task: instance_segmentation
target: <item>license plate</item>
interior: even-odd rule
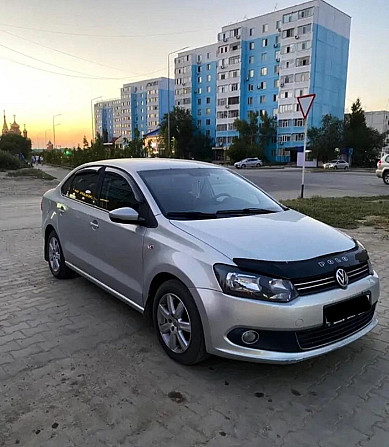
[[[324,311],[324,319],[327,326],[330,326],[338,324],[359,315],[369,311],[371,308],[370,298],[369,295],[364,295],[354,298],[331,305],[325,306]]]

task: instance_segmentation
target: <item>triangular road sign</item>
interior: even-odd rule
[[[305,95],[297,97],[297,100],[299,104],[301,113],[302,113],[304,119],[306,119],[312,105],[313,101],[315,97],[315,94],[307,94],[309,95]]]

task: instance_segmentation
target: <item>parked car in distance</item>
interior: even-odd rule
[[[234,163],[234,167],[239,168],[237,169],[244,168],[242,169],[249,167],[261,167],[263,164],[262,160],[258,159],[260,158],[254,157],[256,158],[246,158],[238,162]]]
[[[255,185],[227,168],[194,161],[149,158],[96,161],[77,167],[56,187],[46,192],[42,199],[42,230],[44,241],[44,256],[54,277],[62,279],[76,272],[144,314],[154,325],[157,339],[169,357],[183,364],[195,364],[210,354],[256,362],[287,363],[305,360],[340,348],[368,333],[377,323],[374,313],[379,296],[379,278],[373,270],[366,250],[358,241],[335,229],[280,204]]]
[[[378,161],[377,166],[376,173],[377,177],[382,178],[385,184],[389,186],[389,154],[386,154]]]
[[[349,163],[343,160],[339,159],[337,160],[333,160],[329,162],[328,162],[323,165],[324,169],[341,169],[345,170],[349,169]]]

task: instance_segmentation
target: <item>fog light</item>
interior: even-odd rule
[[[259,334],[255,331],[251,330],[247,331],[246,331],[242,334],[241,338],[244,344],[253,344],[257,342],[259,338]]]

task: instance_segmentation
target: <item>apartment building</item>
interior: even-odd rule
[[[365,117],[366,121],[366,125],[375,129],[381,133],[385,133],[386,135],[384,142],[384,145],[381,152],[381,156],[389,152],[389,111],[385,110],[381,111],[376,111],[364,112]]]
[[[172,106],[174,102],[174,81],[164,77],[146,80],[124,84],[120,91],[120,98],[107,101],[100,101],[94,105],[94,110],[95,130],[103,136],[104,140],[108,142],[121,136],[130,140],[133,138],[135,128],[138,129],[141,137],[150,132],[155,130],[159,126],[164,114],[168,112],[168,95],[170,95],[170,105]]]
[[[322,0],[314,0],[223,27],[215,44],[180,53],[175,60],[175,105],[189,109],[203,132],[214,138],[216,147],[227,148],[237,135],[234,125],[235,118],[246,119],[250,111],[266,112],[277,121],[277,135],[266,149],[266,156],[270,161],[279,162],[297,161],[297,154],[302,151],[304,135],[303,124],[296,97],[310,93],[316,93],[315,101],[308,118],[308,126],[319,126],[323,115],[329,113],[339,118],[343,117],[344,109],[351,17]]]

